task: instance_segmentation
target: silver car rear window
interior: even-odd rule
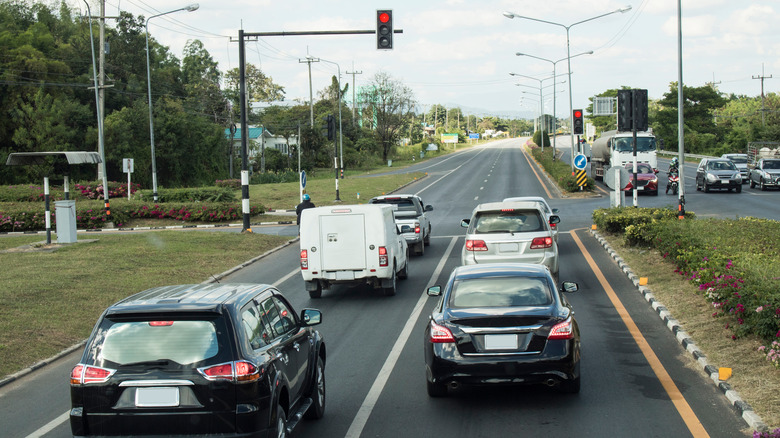
[[[544,306],[552,303],[552,297],[547,283],[543,278],[529,277],[488,277],[484,278],[464,279],[455,281],[449,300],[449,306],[459,308]]]
[[[119,365],[165,359],[171,360],[183,365],[192,364],[216,356],[219,351],[216,328],[212,321],[184,320],[176,321],[161,321],[117,322],[110,326],[106,332],[103,341],[98,344],[99,351],[98,359],[113,362]]]
[[[538,210],[524,211],[494,211],[478,213],[475,223],[473,225],[473,232],[477,234],[490,233],[540,232],[545,230]]]

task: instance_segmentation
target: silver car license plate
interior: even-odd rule
[[[485,344],[485,350],[516,350],[518,347],[518,338],[517,334],[490,334],[484,336]]]
[[[179,406],[180,400],[179,389],[176,387],[141,387],[136,388],[135,397],[135,407],[172,407]]]

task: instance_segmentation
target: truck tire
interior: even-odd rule
[[[310,298],[314,299],[321,298],[322,292],[322,283],[318,281],[316,281],[317,286],[315,290],[309,290],[309,292]]]
[[[430,246],[430,238],[431,230],[430,225],[428,231],[428,232],[424,238],[424,245],[426,246]]]
[[[756,185],[754,180],[751,178],[750,177],[749,184],[751,189],[754,189]]]
[[[420,256],[424,255],[424,251],[425,247],[424,241],[420,241],[416,246],[416,247],[415,251],[416,255]]]
[[[398,272],[398,278],[401,279],[407,279],[408,277],[408,267],[409,255],[407,254],[406,262],[405,262],[404,266],[401,271]]]
[[[393,273],[391,277],[391,285],[392,286],[383,288],[383,292],[385,296],[394,296],[396,293],[396,280],[397,276],[395,273],[395,268],[396,266],[394,261],[393,269]]]

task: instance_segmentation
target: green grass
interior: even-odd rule
[[[144,233],[89,236],[80,235],[78,243],[64,246],[52,252],[0,252],[0,282],[3,286],[0,290],[0,375],[7,375],[55,354],[87,337],[102,311],[109,305],[138,291],[161,285],[183,283],[198,283],[206,280],[288,241],[290,237],[250,234],[169,230]],[[40,235],[0,238],[0,251],[42,242]]]

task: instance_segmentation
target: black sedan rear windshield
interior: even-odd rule
[[[98,361],[109,361],[119,365],[164,360],[169,360],[184,365],[195,363],[214,357],[219,353],[216,327],[213,321],[193,320],[178,320],[174,321],[147,321],[115,322],[105,329],[101,328],[101,336],[96,337]]]
[[[487,277],[468,279],[456,280],[449,298],[449,306],[460,308],[489,307],[511,307],[542,306],[552,304],[552,297],[546,280],[538,277]]]

